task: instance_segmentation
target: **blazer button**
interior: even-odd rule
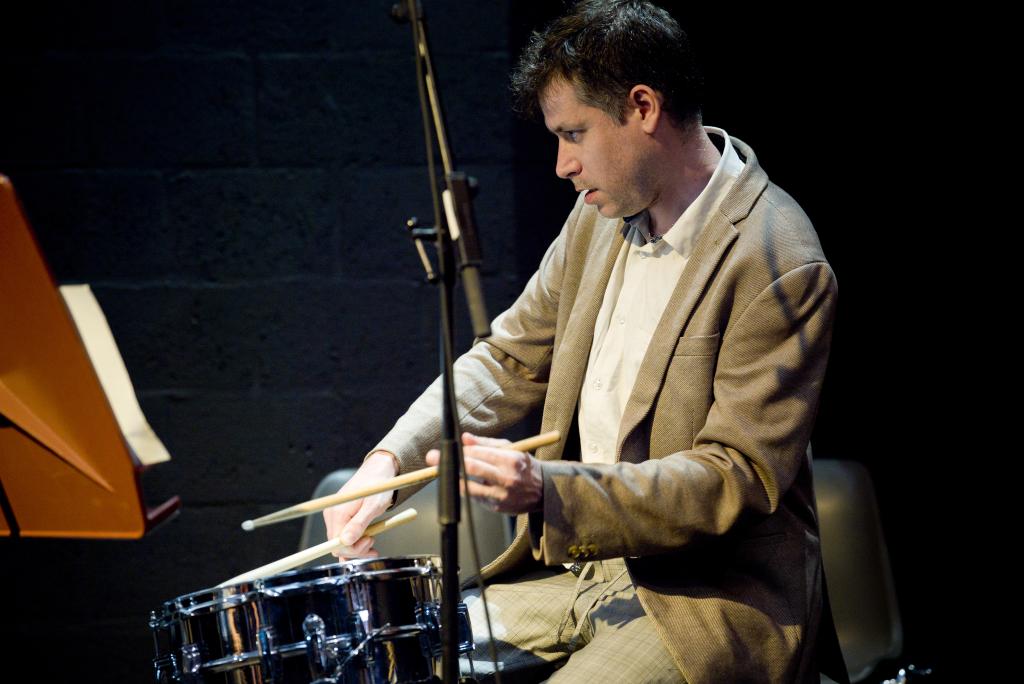
[[[595,556],[598,550],[598,547],[594,544],[588,544],[587,547],[588,556]]]
[[[569,557],[575,559],[579,557],[581,553],[581,549],[575,545],[571,545],[568,549],[568,553]]]

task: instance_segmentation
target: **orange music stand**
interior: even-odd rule
[[[180,499],[176,496],[154,508],[147,507],[141,494],[140,477],[146,468],[125,437],[77,327],[36,242],[9,180],[0,174],[0,536],[99,538],[138,538],[180,509]]]

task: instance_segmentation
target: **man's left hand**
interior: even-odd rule
[[[470,480],[468,494],[496,512],[512,514],[525,513],[540,509],[543,495],[543,482],[540,462],[527,453],[507,449],[510,441],[476,436],[469,433],[463,433],[462,439],[466,473]],[[437,465],[440,457],[439,451],[435,449],[426,453],[426,462],[430,465]],[[464,485],[461,490],[465,493],[466,489]]]

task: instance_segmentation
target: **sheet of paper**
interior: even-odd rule
[[[170,455],[143,415],[129,376],[106,319],[89,286],[85,285],[66,285],[59,288],[74,321],[102,387],[110,402],[116,419],[129,446],[141,464],[150,465],[170,460]]]

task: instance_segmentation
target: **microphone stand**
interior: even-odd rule
[[[460,595],[458,576],[458,524],[460,520],[459,472],[462,456],[453,374],[454,342],[453,296],[457,273],[454,246],[458,247],[458,268],[461,272],[475,337],[484,338],[490,335],[489,319],[485,310],[479,272],[480,256],[471,204],[472,182],[465,174],[455,171],[430,55],[422,9],[416,0],[406,0],[391,9],[392,18],[400,22],[409,21],[412,27],[418,87],[433,203],[434,227],[424,227],[414,218],[408,224],[431,283],[440,285],[440,338],[442,351],[441,368],[443,395],[438,517],[441,529],[442,585],[441,616],[442,650],[442,681],[446,683],[460,682],[458,630],[459,623],[458,606]],[[434,237],[438,258],[438,273],[433,273],[422,247],[421,239]],[[442,158],[446,189],[439,193],[434,157],[435,142]]]

